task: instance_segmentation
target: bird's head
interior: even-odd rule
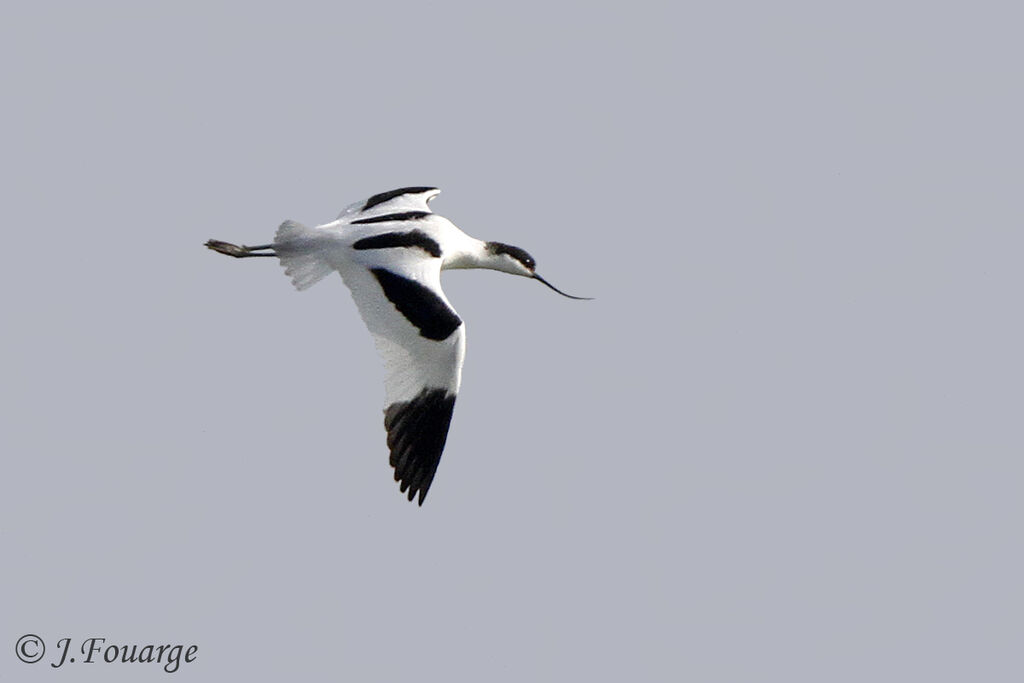
[[[528,277],[539,281],[556,292],[568,298],[580,300],[587,300],[591,298],[573,296],[560,291],[536,273],[536,261],[529,253],[518,247],[498,242],[486,242],[486,250],[492,257],[490,267],[508,273]]]
[[[524,250],[518,247],[498,242],[487,242],[486,246],[487,252],[491,255],[494,269],[512,274],[530,277],[534,277],[537,261]]]

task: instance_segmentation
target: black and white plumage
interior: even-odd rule
[[[460,384],[465,348],[465,325],[446,298],[440,283],[441,269],[486,268],[537,279],[564,296],[572,298],[537,275],[535,261],[525,250],[498,242],[484,242],[468,236],[448,220],[430,211],[428,204],[441,191],[431,187],[407,187],[379,194],[346,207],[335,221],[311,228],[289,220],[280,225],[272,244],[246,247],[210,239],[205,246],[233,257],[277,256],[297,289],[305,290],[336,270],[350,290],[361,315],[371,333],[385,368],[385,427],[395,479],[411,501],[418,495],[421,506],[431,484],[444,448]]]

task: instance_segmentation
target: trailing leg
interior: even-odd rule
[[[211,239],[206,242],[205,246],[219,253],[237,258],[256,257],[271,257],[276,256],[273,245],[250,246],[238,245]]]

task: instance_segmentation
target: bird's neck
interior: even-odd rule
[[[493,268],[494,255],[487,250],[486,243],[463,234],[458,239],[452,240],[450,245],[445,246],[442,269]]]

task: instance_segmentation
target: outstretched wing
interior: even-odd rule
[[[445,444],[460,382],[465,346],[465,326],[444,295],[440,281],[441,259],[412,244],[368,249],[363,263],[349,263],[340,271],[374,340],[385,367],[385,424],[391,464],[395,470],[395,478],[411,502],[418,493],[421,506],[433,479]]]
[[[430,213],[428,203],[441,192],[438,188],[423,186],[401,188],[377,194],[367,199],[349,205],[339,214],[338,218],[346,221],[387,214],[412,211]]]

